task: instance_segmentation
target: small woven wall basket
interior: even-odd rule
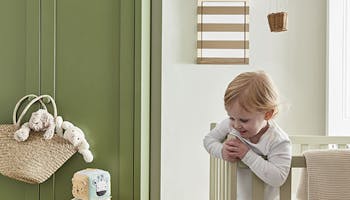
[[[276,13],[272,13],[268,15],[268,20],[271,33],[272,32],[278,32],[287,31],[287,13],[285,12],[280,12]]]
[[[18,102],[13,113],[13,124],[0,124],[0,173],[11,178],[33,184],[43,183],[46,180],[60,168],[76,151],[73,145],[66,140],[55,134],[52,139],[46,141],[43,137],[43,133],[37,132],[30,132],[29,137],[25,142],[19,142],[14,139],[14,133],[19,127],[21,119],[29,108],[30,106],[39,101],[46,110],[45,104],[41,100],[44,98],[49,98],[54,110],[54,117],[57,118],[57,111],[55,102],[49,95],[43,95],[38,97],[35,95],[27,95]],[[24,109],[18,120],[16,118],[18,108],[23,101],[28,98],[34,98]]]

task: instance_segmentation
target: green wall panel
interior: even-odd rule
[[[26,12],[27,5],[25,0],[2,0],[0,3],[0,24],[1,28],[0,35],[0,89],[1,93],[0,98],[0,123],[12,123],[12,112],[16,102],[18,99],[26,94],[26,79],[27,71],[26,58],[27,58],[26,51],[26,36],[27,14],[31,14]],[[37,200],[39,196],[39,185],[27,185],[0,175],[0,189],[1,199],[22,200]],[[38,73],[38,68],[32,69],[32,73]]]
[[[8,122],[12,122],[12,106],[16,103],[12,101],[25,93],[25,69],[25,40],[26,36],[25,31],[26,18],[25,13],[26,6],[25,1],[16,1],[9,0],[5,1],[0,1],[0,24],[1,28],[0,35],[0,87],[1,94],[0,95],[1,99],[0,104],[0,119]]]
[[[133,136],[134,129],[133,125],[134,115],[135,114],[133,109],[134,103],[134,91],[129,89],[135,87],[134,82],[134,69],[127,66],[134,66],[134,48],[127,48],[120,51],[120,60],[121,64],[120,69],[120,93],[122,94],[120,98],[120,111],[119,115],[120,119],[120,145],[119,149],[120,153],[119,178],[121,183],[118,187],[119,195],[120,199],[134,199],[133,186],[134,186],[133,171],[134,164],[133,155],[134,155],[133,148],[134,134]],[[123,47],[134,47],[134,2],[127,0],[121,0],[121,16],[120,31],[120,45]],[[132,133],[131,135],[125,133]]]
[[[68,199],[71,195],[66,193],[71,189],[70,180],[74,172],[87,167],[95,167],[107,170],[111,173],[112,179],[112,195],[117,196],[118,174],[119,158],[118,154],[119,140],[119,63],[119,45],[118,41],[119,35],[118,14],[119,6],[116,1],[109,0],[105,0],[97,2],[93,0],[83,0],[79,1],[57,1],[57,32],[56,97],[60,112],[65,119],[73,122],[84,130],[87,138],[90,143],[95,158],[93,164],[85,164],[81,155],[77,155],[66,164],[56,175],[55,180],[55,184],[63,185],[65,187],[55,187],[55,195],[56,199]]]

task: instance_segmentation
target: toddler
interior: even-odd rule
[[[277,92],[272,82],[266,73],[259,71],[257,72],[246,72],[239,75],[229,84],[226,90],[224,98],[225,108],[229,117],[224,120],[206,135],[204,139],[204,145],[207,151],[214,156],[230,162],[234,162],[240,160],[247,165],[250,169],[238,168],[237,176],[238,182],[237,195],[237,199],[242,200],[248,200],[252,199],[251,194],[252,185],[251,178],[251,171],[267,184],[265,187],[265,200],[272,200],[279,199],[279,187],[284,183],[288,176],[291,162],[291,144],[288,135],[272,120],[278,111],[278,97]],[[230,140],[224,141],[228,134],[233,134],[237,138]]]

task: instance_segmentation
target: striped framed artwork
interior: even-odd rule
[[[198,0],[198,4],[197,13],[198,17],[197,32],[198,36],[197,47],[197,64],[249,64],[249,4],[248,0]]]

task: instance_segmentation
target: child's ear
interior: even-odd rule
[[[266,112],[265,113],[265,118],[263,119],[267,120],[270,120],[272,118],[274,111],[275,110],[271,110]]]

